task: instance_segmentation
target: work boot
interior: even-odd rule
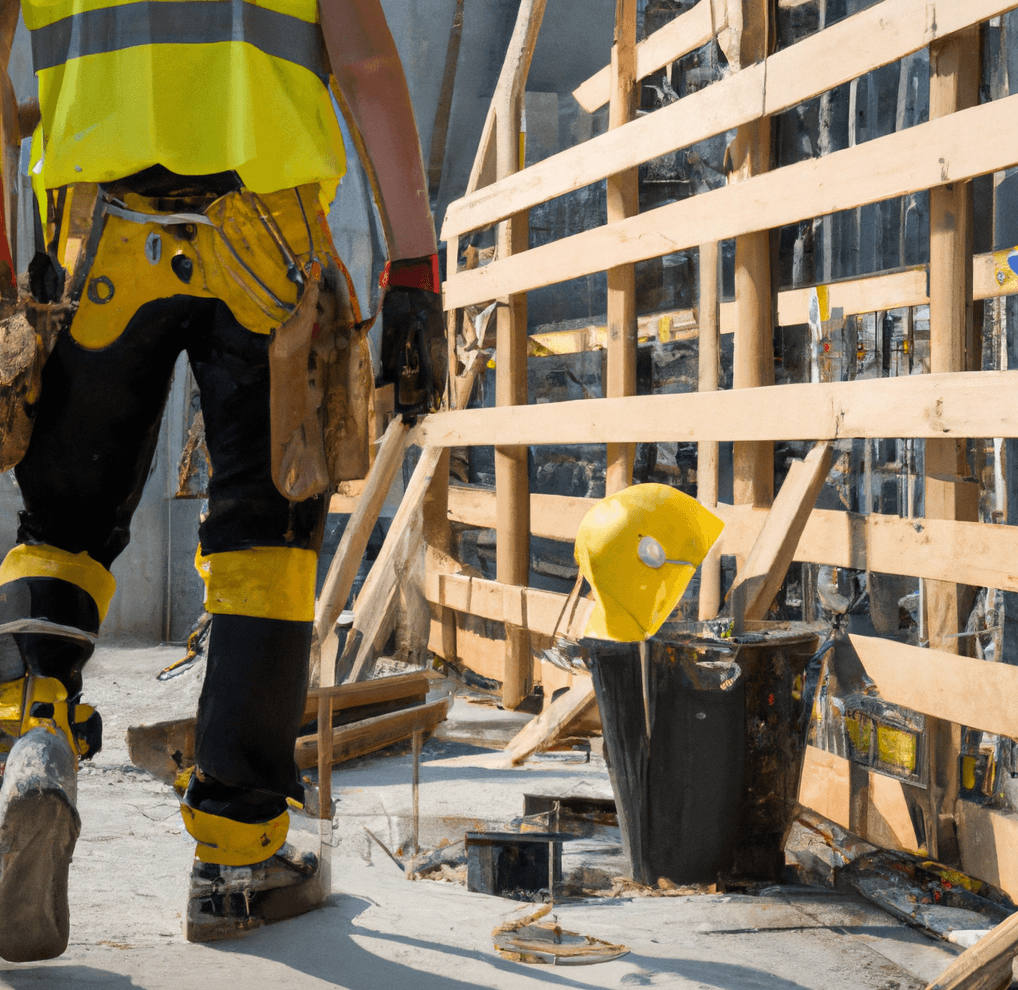
[[[192,870],[184,930],[186,940],[193,942],[204,942],[232,938],[269,923],[295,917],[321,906],[328,894],[327,868],[320,857],[311,852],[300,853],[287,843],[267,861],[246,866],[223,866],[195,859]]]
[[[68,870],[81,825],[75,805],[77,758],[65,734],[54,727],[37,726],[18,738],[8,755],[0,795],[0,956],[13,963],[53,958],[65,951],[69,937]]]
[[[330,892],[328,849],[321,847],[319,853],[301,852],[285,841],[290,824],[285,799],[223,784],[195,769],[178,780],[178,791],[182,791],[181,810],[186,829],[197,841],[183,929],[188,941],[201,942],[231,938],[268,923],[300,915],[321,905]]]

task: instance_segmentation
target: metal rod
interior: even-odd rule
[[[554,905],[555,855],[555,841],[551,839],[548,843],[548,878],[549,900],[549,906]]]
[[[372,831],[365,826],[362,826],[370,838],[376,842],[387,855],[401,870],[405,872],[405,868],[404,865]]]
[[[421,751],[423,738],[423,730],[418,729],[413,732],[413,781],[412,785],[413,793],[413,842],[415,855],[420,852],[419,837],[419,789],[420,777],[419,772]]]

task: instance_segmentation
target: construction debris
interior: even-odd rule
[[[424,673],[412,673],[309,691],[300,735],[295,748],[295,759],[300,769],[314,768],[318,760],[318,714],[320,701],[324,696],[332,707],[333,745],[333,764],[379,750],[412,737],[415,731],[430,733],[447,716],[448,699],[426,703],[430,680]],[[171,784],[180,772],[194,765],[195,721],[194,717],[129,727],[126,735],[131,762],[166,782]]]
[[[611,943],[592,937],[564,930],[557,924],[555,916],[548,914],[549,906],[517,923],[514,927],[499,926],[493,932],[495,948],[503,958],[522,963],[557,965],[585,965],[617,959],[629,953],[628,947]]]

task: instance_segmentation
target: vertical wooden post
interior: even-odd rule
[[[530,566],[530,507],[528,447],[495,447],[496,504],[496,580],[509,585],[528,585]],[[526,77],[547,0],[529,0],[521,5],[514,36],[493,105],[496,116],[496,171],[498,180],[515,173],[524,166],[520,136]],[[528,401],[527,368],[527,298],[524,292],[497,301],[496,406],[526,405]],[[533,662],[528,629],[507,624],[502,697],[505,709],[517,709],[533,687]],[[525,210],[498,224],[497,251],[501,259],[527,250],[529,243],[529,214]]]
[[[627,264],[607,270],[607,310],[608,328],[606,397],[622,397],[636,394],[637,331],[636,310],[635,265]],[[609,128],[616,128],[634,120],[637,107],[636,50],[636,0],[616,0],[615,41],[612,52],[612,73],[609,115]],[[632,168],[607,179],[607,219],[609,223],[635,216],[639,211],[638,168]],[[633,444],[607,444],[606,495],[617,492],[631,485],[635,450]]]
[[[719,383],[720,344],[718,310],[718,244],[714,242],[699,246],[699,308],[698,391],[717,391]],[[698,443],[697,462],[697,498],[705,507],[712,508],[717,505],[719,490],[719,444],[716,440]],[[714,544],[700,568],[699,620],[715,619],[721,607],[721,577],[719,544]]]
[[[735,283],[737,320],[734,345],[733,388],[764,387],[774,383],[773,350],[773,301],[769,231],[759,231],[739,237],[736,242]],[[734,502],[768,507],[773,500],[774,444],[767,442],[738,442],[734,446]],[[765,117],[740,127],[730,149],[733,172],[730,181],[740,181],[769,170],[771,155],[771,120]],[[743,67],[763,60],[770,51],[771,0],[741,0],[742,28],[740,43],[740,60]]]
[[[424,540],[427,546],[433,547],[445,555],[451,552],[451,529],[448,516],[449,473],[451,448],[444,448],[436,465],[433,479],[427,490],[422,507]],[[451,663],[456,661],[456,613],[452,610],[439,605],[431,607],[437,609],[438,617],[442,627],[442,658]]]
[[[972,315],[972,233],[973,223],[971,183],[956,182],[930,189],[930,303],[931,373],[969,371],[975,355],[967,353]],[[978,25],[930,45],[930,120],[977,104],[980,79],[980,37]],[[946,439],[926,441],[926,516],[933,518],[964,519],[971,516],[964,503],[962,478],[968,474],[965,441]],[[958,757],[960,749],[960,727],[937,720],[927,720],[937,791],[936,849],[930,848],[931,855],[951,857],[954,849],[953,810],[958,791]],[[962,609],[963,587],[944,582],[926,580],[924,589],[929,645],[935,649],[958,653],[959,641],[955,636],[967,621]]]

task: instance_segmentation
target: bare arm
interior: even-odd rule
[[[437,247],[417,129],[402,66],[379,0],[319,0],[320,20],[338,91],[336,95],[351,128],[370,178],[380,210],[391,259],[419,258],[435,254]]]

